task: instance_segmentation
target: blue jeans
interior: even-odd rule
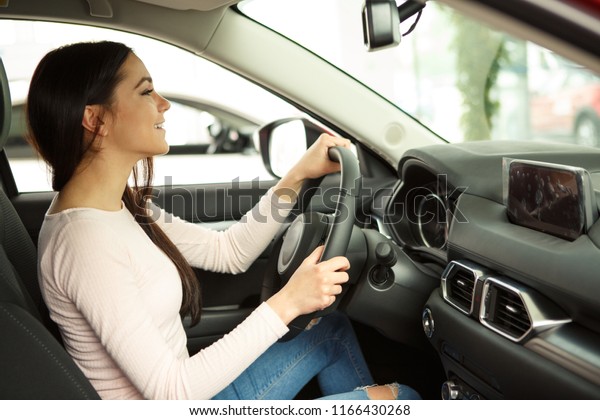
[[[350,322],[347,317],[339,313],[333,313],[321,319],[316,325],[287,342],[275,343],[229,385],[213,398],[223,400],[250,400],[259,399],[274,400],[293,399],[310,380],[316,376],[322,393],[329,399],[369,399],[363,387],[373,384],[373,379],[366,364]],[[419,398],[418,394],[409,387],[399,386],[399,399]]]

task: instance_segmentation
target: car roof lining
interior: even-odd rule
[[[240,0],[136,0],[138,1],[178,10],[187,10],[208,11],[223,7],[226,7],[238,3]],[[106,0],[101,1],[106,2]]]
[[[110,13],[103,17],[93,13],[93,0],[89,3],[84,0],[55,0],[51,2],[23,2],[15,1],[9,2],[7,7],[0,7],[0,18],[7,19],[17,19],[36,20],[89,25],[130,32],[146,36],[179,46],[195,53],[201,53],[207,46],[227,9],[227,5],[207,10],[189,9],[183,10],[172,6],[170,1],[160,1],[170,7],[164,7],[138,0],[102,0],[104,6],[108,5]],[[165,24],[173,21],[177,21],[176,25]],[[182,5],[177,0],[173,5]],[[230,1],[226,4],[234,3]],[[144,15],[144,19],[139,18]]]
[[[0,7],[0,17],[12,18],[49,20],[92,25],[135,32],[178,45],[196,53],[202,53],[207,47],[228,7],[239,2],[238,0],[56,0],[50,2],[9,2],[7,7]],[[521,38],[530,40],[557,52],[574,61],[600,74],[600,61],[597,57],[527,25],[495,12],[487,6],[472,1],[454,0],[439,0],[472,17],[486,22]],[[110,16],[104,17],[93,16],[92,9],[106,7],[111,9]],[[181,22],[177,25],[164,25],[159,23],[173,21]],[[582,13],[571,8],[571,13]],[[143,20],[139,20],[140,15],[146,16]]]

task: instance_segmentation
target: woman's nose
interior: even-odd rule
[[[169,109],[171,105],[169,101],[165,98],[159,94],[157,94],[157,105],[158,107],[161,112],[165,112]]]

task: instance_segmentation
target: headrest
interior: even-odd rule
[[[0,57],[0,129],[0,151],[4,146],[8,137],[11,121],[11,108],[12,106],[7,75]]]

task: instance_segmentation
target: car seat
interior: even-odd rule
[[[22,222],[2,188],[0,192],[0,370],[0,399],[99,399],[98,394],[55,337],[50,331],[55,327],[50,320],[38,286],[36,249]],[[7,76],[0,58],[0,153],[4,154],[4,146],[7,139],[11,120],[11,101]]]

